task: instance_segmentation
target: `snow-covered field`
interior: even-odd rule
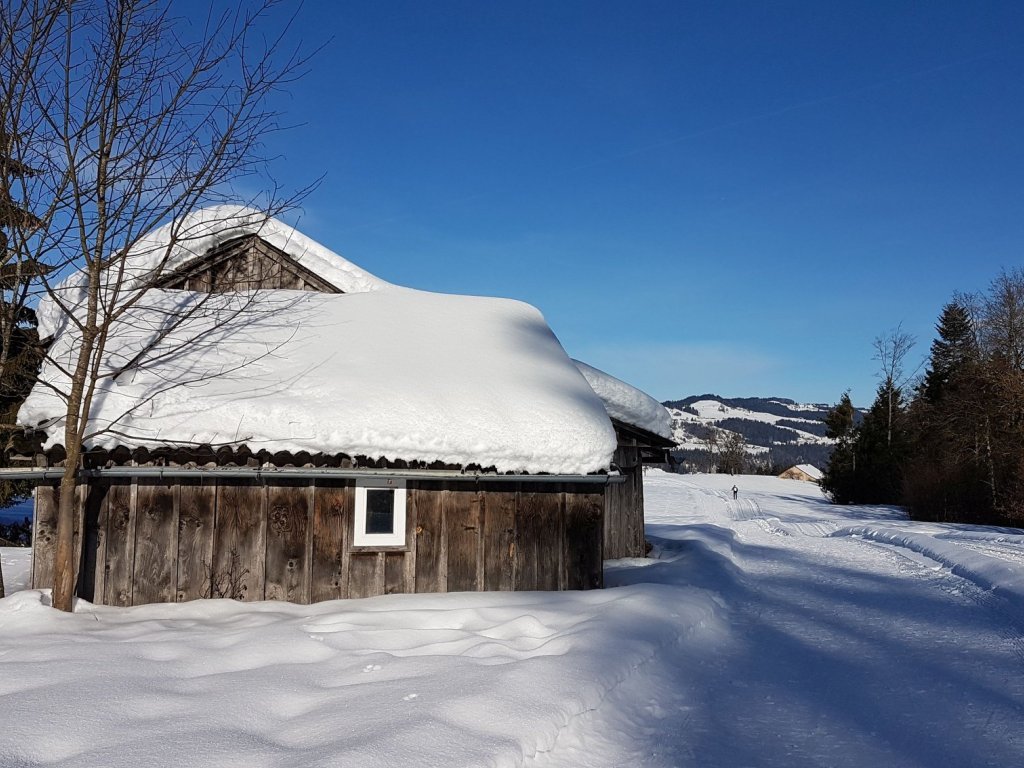
[[[46,594],[24,589],[0,602],[0,766],[33,766],[390,766],[1020,766],[1024,758],[1024,530],[912,524],[891,507],[833,507],[809,484],[770,478],[652,474],[647,475],[648,536],[655,545],[653,559],[609,563],[606,590],[586,593],[489,593],[397,596],[303,606],[223,601],[116,609],[79,604],[75,615],[60,615],[45,607]],[[7,588],[24,583],[24,553],[2,551]],[[741,490],[736,502],[727,490],[735,481]]]

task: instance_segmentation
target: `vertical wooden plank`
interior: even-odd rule
[[[317,484],[314,494],[314,513],[312,537],[311,598],[313,602],[348,597],[347,537],[352,529],[352,519],[354,504],[353,485]]]
[[[564,559],[567,589],[595,589],[603,586],[603,493],[589,492],[580,487],[579,492],[566,492],[565,497],[565,547]]]
[[[212,576],[212,596],[248,601],[264,600],[267,517],[266,510],[266,489],[254,482],[221,480],[217,483],[215,530]]]
[[[265,600],[282,600],[298,603],[308,603],[310,598],[309,567],[306,547],[310,513],[307,483],[300,481],[281,481],[268,489],[268,524],[266,538],[266,575]]]
[[[508,591],[514,589],[515,583],[514,567],[516,558],[515,549],[516,490],[513,484],[488,485],[483,497],[484,504],[483,547],[483,577],[484,589],[490,591]]]
[[[315,480],[304,481],[304,492],[306,500],[307,514],[306,535],[304,545],[305,567],[305,578],[307,586],[306,603],[313,603],[312,594],[313,535],[313,526],[315,511]]]
[[[296,290],[301,290],[301,278],[297,273],[289,269],[283,268],[281,276],[281,285],[279,286],[283,289]]]
[[[516,523],[517,581],[516,590],[557,590],[559,585],[559,561],[561,545],[561,504],[560,493],[552,490],[552,486],[538,483],[530,484],[524,483],[519,496]]]
[[[176,515],[176,486],[166,481],[157,481],[142,479],[137,482],[137,501],[135,535],[135,550],[133,570],[133,590],[132,605],[138,605],[157,602],[174,602],[176,597],[176,564],[178,552],[178,521]]]
[[[481,585],[478,579],[478,557],[481,529],[479,496],[475,490],[446,490],[443,495],[447,548],[446,568],[447,572],[447,592],[480,590]]]
[[[403,557],[405,592],[415,592],[416,574],[416,541],[417,517],[415,504],[413,500],[413,490],[407,486],[406,491],[406,530],[405,557]]]
[[[251,239],[248,244],[245,250],[246,278],[246,282],[243,290],[254,290],[262,287],[261,283],[262,271],[260,267],[261,255],[258,248],[256,239]]]
[[[179,484],[178,543],[176,598],[177,602],[212,597],[212,565],[215,530],[216,487],[212,481],[184,478]]]
[[[558,584],[557,589],[564,590],[568,588],[566,562],[566,506],[567,502],[564,488],[560,486],[561,490],[559,494],[558,510],[557,547],[557,562]]]
[[[107,605],[128,607],[132,604],[135,537],[135,504],[134,483],[127,481],[112,481],[107,496],[108,506],[103,603]]]
[[[76,592],[79,597],[93,603],[102,603],[104,591],[107,527],[107,494],[109,486],[106,482],[96,481],[89,484],[86,502],[83,539],[83,549]]]
[[[35,491],[32,563],[32,588],[37,589],[48,589],[53,587],[59,488],[55,485],[39,485]]]
[[[200,292],[211,292],[213,289],[213,275],[212,270],[208,269],[190,277],[188,282],[189,290]]]
[[[415,539],[415,593],[447,591],[446,543],[442,486],[438,483],[418,483],[412,495],[416,518]]]
[[[353,598],[371,597],[383,594],[384,590],[383,558],[385,553],[370,552],[372,553],[354,553],[350,556],[349,579],[349,596]]]
[[[633,448],[634,457],[633,482],[633,494],[632,535],[631,537],[632,557],[646,557],[645,520],[644,515],[643,478],[643,467],[640,448]]]
[[[76,596],[93,603],[96,601],[96,579],[103,569],[96,567],[96,551],[99,546],[99,518],[103,505],[103,498],[106,494],[106,487],[97,480],[82,485],[84,498],[82,519],[81,550],[78,561],[75,589]],[[103,594],[100,589],[99,596]]]
[[[406,584],[406,574],[405,561],[409,553],[403,552],[385,552],[384,579],[384,594],[405,593],[409,591]]]
[[[73,594],[81,596],[78,589],[82,582],[81,574],[83,559],[85,518],[86,514],[86,505],[89,488],[88,483],[80,483],[76,488],[73,529],[73,555],[75,566],[75,590]]]
[[[266,253],[264,249],[260,247],[259,252],[259,260],[260,288],[276,289],[281,287],[281,267],[277,256]]]
[[[625,483],[610,484],[606,490],[604,532],[604,556],[609,559],[623,557],[628,548],[623,545],[625,529],[628,525],[632,495],[630,488],[632,479],[625,465],[628,463],[624,446],[618,446],[613,456],[613,462],[627,478]]]

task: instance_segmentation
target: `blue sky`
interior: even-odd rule
[[[277,181],[295,187],[325,175],[293,224],[384,279],[423,289],[521,298],[540,307],[569,353],[666,399],[706,392],[832,402],[848,387],[859,405],[874,397],[872,338],[899,324],[919,338],[917,352],[926,353],[938,312],[954,291],[983,289],[1000,269],[1019,266],[1024,248],[1024,3],[542,2],[334,2],[306,0],[292,35],[310,48],[325,42],[305,77],[282,93],[278,105],[296,127],[271,139]]]

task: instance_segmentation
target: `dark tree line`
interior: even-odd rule
[[[901,359],[891,346],[881,350],[883,376],[875,400],[860,426],[854,426],[848,394],[830,412],[826,421],[830,436],[837,440],[822,486],[840,503],[901,503],[918,519],[1019,525],[1024,523],[1024,269],[1000,274],[985,293],[957,296],[943,308],[922,378],[912,387],[899,379]],[[908,344],[909,336],[898,340]]]
[[[25,547],[30,546],[31,542],[32,528],[32,522],[30,518],[26,517],[19,522],[18,521],[7,523],[0,522],[0,546],[12,546]]]

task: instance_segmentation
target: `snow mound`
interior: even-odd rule
[[[968,534],[944,533],[935,534],[929,531],[914,530],[905,526],[874,525],[849,526],[832,533],[833,537],[852,536],[899,547],[915,552],[949,568],[952,573],[973,583],[984,590],[990,590],[1008,600],[1020,609],[1024,609],[1024,550],[1018,550],[1010,561],[966,548],[955,542],[1009,542],[1018,547],[1024,542],[1024,535],[985,535],[983,531]]]
[[[610,417],[669,439],[672,437],[672,419],[668,410],[653,398],[642,391],[604,372],[578,360],[572,360],[604,405]]]
[[[50,610],[46,592],[28,591],[0,600],[0,656],[3,660],[4,737],[0,739],[0,765],[47,765],[56,768],[137,768],[141,766],[272,766],[283,768],[342,766],[512,766],[530,763],[585,732],[588,716],[613,696],[658,674],[661,659],[682,656],[680,643],[689,637],[723,633],[721,611],[709,597],[658,584],[611,590],[553,593],[456,593],[441,595],[396,595],[307,606],[210,600],[119,609],[78,602],[72,615]],[[64,725],[60,729],[39,727],[49,718]],[[623,730],[634,722],[627,710],[620,719]]]
[[[512,300],[438,294],[387,285],[371,292],[339,294],[294,291],[212,294],[154,289],[112,326],[85,443],[95,446],[155,447],[170,444],[246,444],[253,449],[319,452],[490,467],[515,472],[588,473],[609,467],[616,439],[602,402],[571,362],[537,308]],[[37,384],[19,413],[19,423],[30,427],[46,422],[49,448],[61,439],[65,406],[58,393],[70,389],[67,375],[79,344],[79,331],[70,323],[54,342]],[[166,324],[184,316],[186,320],[171,328]]]
[[[123,297],[138,289],[155,275],[165,275],[206,254],[212,248],[238,237],[255,234],[286,253],[302,265],[345,293],[359,293],[378,290],[390,284],[364,270],[293,228],[252,208],[235,205],[220,205],[194,211],[145,235],[130,249],[124,262],[124,276],[116,290]],[[79,271],[71,276],[53,291],[61,304],[49,297],[41,300],[38,312],[40,338],[47,338],[62,329],[65,316],[60,304],[75,308],[85,301],[85,276]],[[120,278],[109,274],[111,285]]]

